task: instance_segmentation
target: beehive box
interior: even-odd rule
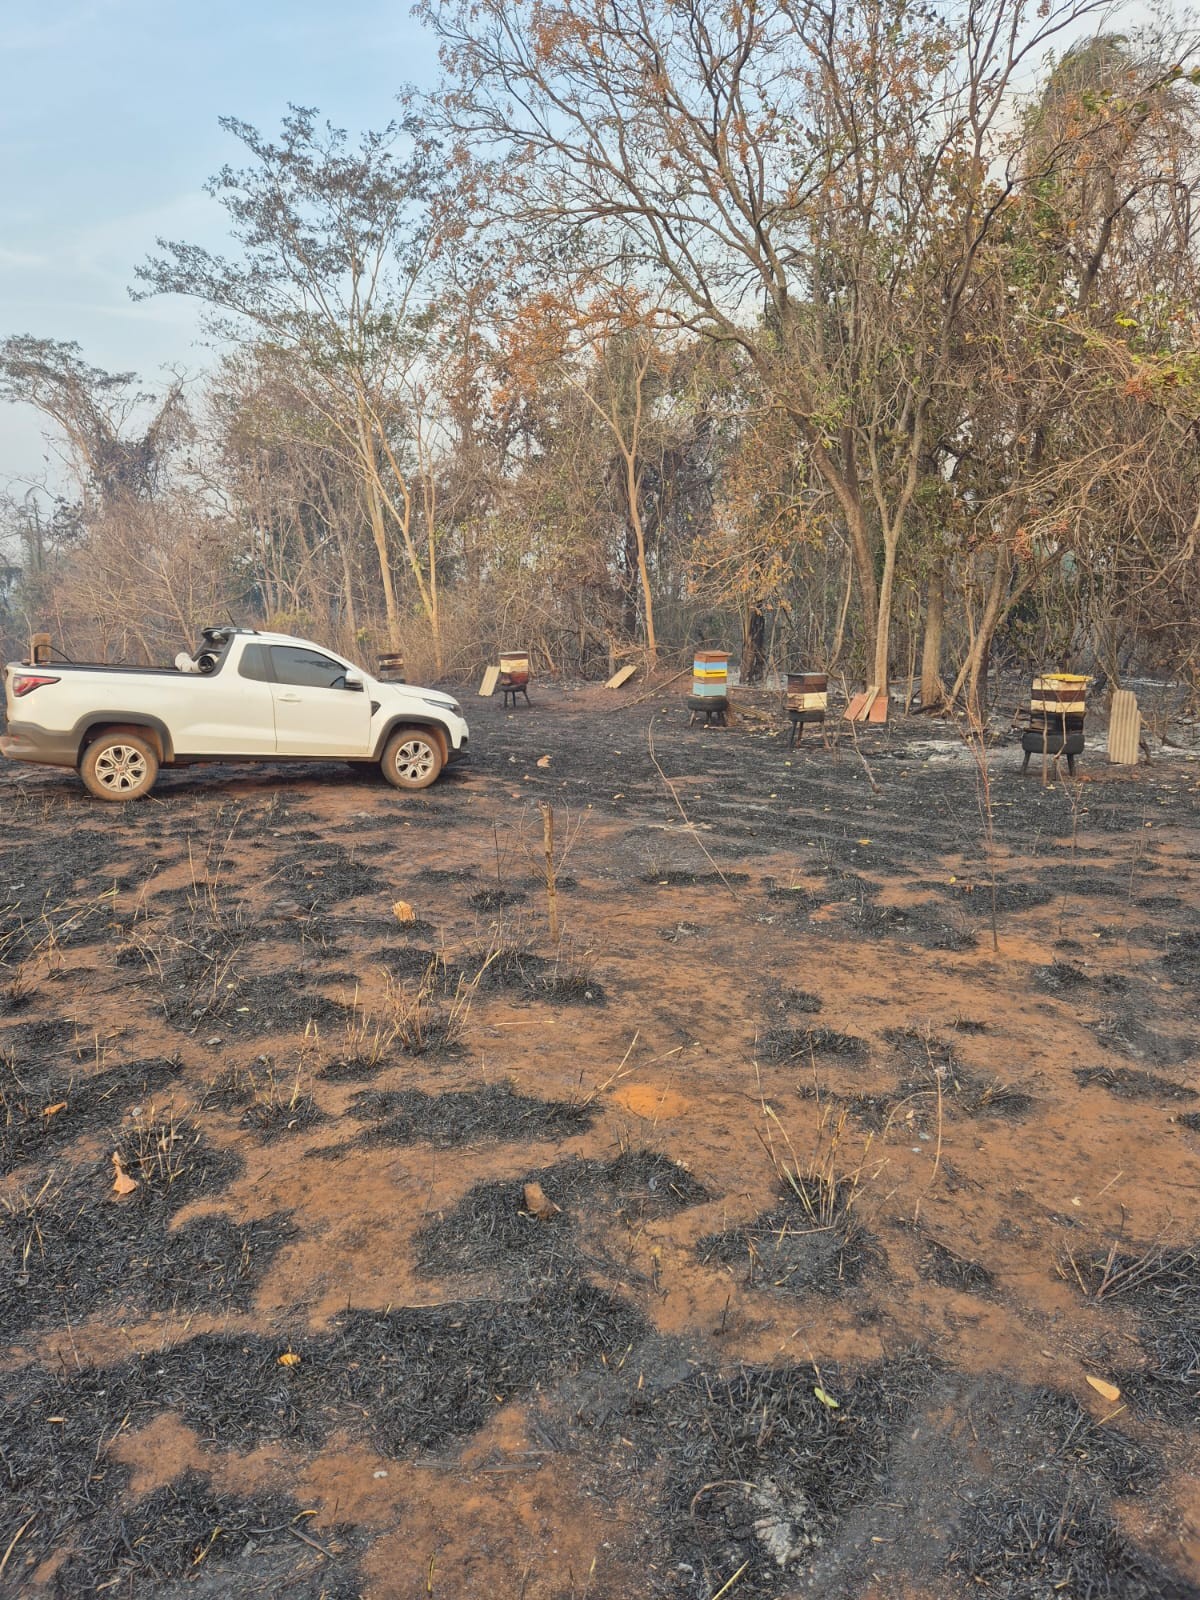
[[[384,682],[405,682],[404,675],[405,666],[403,653],[392,652],[379,655],[378,661],[378,678]]]
[[[500,657],[500,669],[501,679],[511,685],[520,685],[528,682],[530,675],[530,658],[528,652],[514,651],[503,651]]]
[[[823,720],[827,709],[828,695],[827,691],[828,679],[827,674],[808,673],[789,673],[787,677],[786,708],[789,713],[799,715],[809,720]]]
[[[1069,717],[1082,719],[1086,713],[1086,689],[1090,680],[1085,676],[1062,674],[1044,674],[1034,678],[1030,706],[1031,714],[1035,716]]]
[[[728,676],[729,654],[723,651],[702,651],[695,654],[693,670],[692,694],[701,697],[726,697],[728,690]]]

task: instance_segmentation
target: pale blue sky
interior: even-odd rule
[[[152,382],[166,363],[197,370],[205,362],[194,305],[171,298],[133,304],[127,293],[136,267],[161,235],[221,246],[223,211],[203,193],[202,183],[227,161],[238,162],[240,148],[217,127],[220,115],[235,115],[273,132],[290,102],[317,106],[330,120],[353,131],[385,125],[396,112],[395,94],[407,82],[431,83],[436,66],[434,45],[409,14],[408,0],[30,0],[0,0],[0,337],[16,332],[79,342],[86,360],[110,370],[133,370]],[[46,470],[39,422],[13,406],[0,405],[0,487],[8,478],[33,479]]]

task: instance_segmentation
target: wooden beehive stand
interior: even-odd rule
[[[1029,712],[1029,724],[1022,736],[1024,759],[1021,772],[1027,772],[1032,755],[1042,754],[1044,778],[1050,758],[1056,763],[1065,755],[1070,776],[1075,775],[1075,757],[1084,750],[1084,723],[1086,712],[1086,689],[1090,680],[1085,676],[1073,674],[1042,674],[1033,679]]]
[[[802,740],[805,726],[811,724],[821,728],[822,742],[825,743],[824,728],[828,697],[828,674],[808,673],[788,673],[787,680],[785,708],[790,723],[789,749]]]
[[[729,655],[727,651],[699,651],[695,653],[691,689],[686,701],[690,710],[689,726],[693,726],[698,717],[703,717],[705,726],[715,725],[726,726],[728,706],[728,673]]]

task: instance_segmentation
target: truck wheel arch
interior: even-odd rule
[[[439,746],[443,768],[448,762],[451,748],[448,734],[444,726],[436,720],[418,715],[407,715],[401,714],[390,718],[376,744],[373,759],[377,761],[382,759],[383,752],[396,729],[407,727],[419,727],[433,736]]]
[[[127,715],[108,713],[89,722],[78,732],[77,751],[77,764],[81,761],[88,746],[100,735],[121,732],[145,739],[151,745],[161,765],[171,764],[174,755],[168,728],[158,719],[141,713]]]

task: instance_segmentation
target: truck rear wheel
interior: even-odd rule
[[[149,743],[142,738],[127,731],[114,731],[99,736],[88,745],[79,763],[79,775],[91,794],[104,801],[120,802],[138,799],[149,793],[157,778],[159,767],[157,755]]]
[[[426,788],[436,780],[442,769],[443,763],[440,745],[435,735],[425,728],[401,728],[393,734],[386,745],[381,762],[381,770],[387,781],[397,788],[415,790]]]

